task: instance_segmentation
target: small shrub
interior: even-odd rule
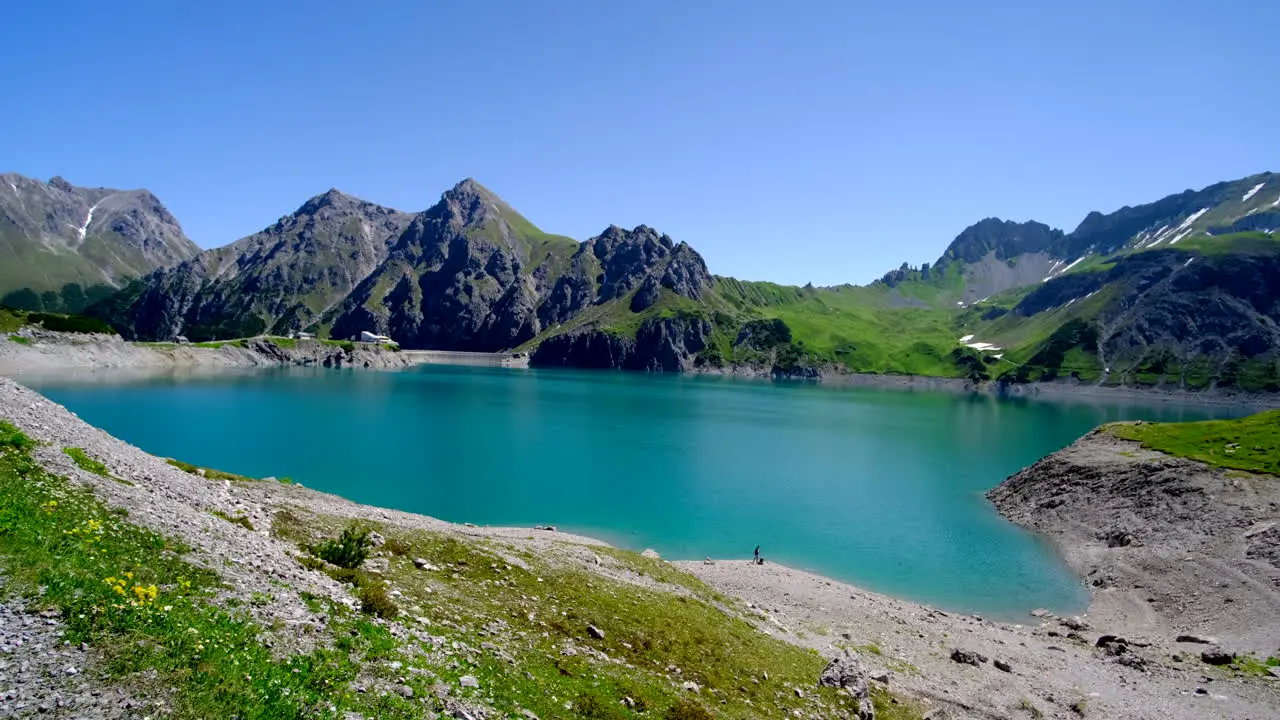
[[[407,542],[401,538],[395,537],[387,539],[383,547],[388,552],[394,555],[403,557],[409,555],[412,551],[412,546]]]
[[[14,335],[10,335],[9,340],[15,343],[26,345],[30,345],[31,342],[30,339],[22,336]]]
[[[354,524],[345,528],[339,538],[327,540],[312,548],[314,555],[340,568],[353,569],[360,567],[368,557],[371,550],[370,529]]]
[[[83,449],[75,447],[64,448],[64,453],[69,456],[80,469],[105,478],[111,477],[109,470],[104,464],[88,455]]]
[[[584,693],[579,695],[573,704],[573,710],[575,717],[591,720],[621,720],[625,717],[620,705],[612,704],[602,700],[595,695]]]
[[[393,619],[398,616],[399,610],[386,591],[385,587],[379,583],[370,583],[360,588],[358,596],[361,603],[361,609],[363,613],[386,619]]]
[[[667,709],[663,716],[664,720],[713,720],[713,716],[705,708],[698,704],[689,700],[682,699],[672,706]]]

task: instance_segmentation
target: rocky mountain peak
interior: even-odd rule
[[[327,208],[351,208],[359,205],[363,202],[334,188],[314,197],[307,201],[295,211],[294,215],[315,215]]]
[[[501,217],[507,214],[515,214],[513,210],[494,193],[473,179],[468,177],[441,195],[440,203],[426,212],[461,226],[479,226],[495,216]]]
[[[994,251],[997,260],[1007,260],[1024,254],[1046,252],[1065,235],[1062,231],[1036,221],[1019,222],[988,217],[966,228],[954,239],[936,265],[940,267],[955,261],[970,263],[978,262]]]
[[[54,176],[48,181],[48,185],[64,192],[71,193],[75,192],[75,187],[62,177],[60,176]]]
[[[444,193],[445,196],[451,196],[460,198],[466,196],[479,196],[489,199],[496,199],[496,195],[473,178],[465,178],[457,183],[449,190]]]

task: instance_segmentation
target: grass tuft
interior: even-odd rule
[[[197,475],[210,480],[226,480],[240,482],[253,482],[254,479],[245,476],[209,468],[205,468],[174,459],[170,458],[164,461],[170,465],[190,474]]]
[[[240,526],[250,531],[256,531],[250,520],[245,515],[238,515],[232,516],[220,510],[215,509],[210,511],[211,514],[230,523]]]
[[[73,462],[81,469],[91,473],[126,485],[133,486],[133,482],[112,475],[106,465],[90,456],[83,449],[75,447],[64,448],[64,453],[72,458]]]

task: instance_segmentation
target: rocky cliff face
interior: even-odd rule
[[[80,307],[64,307],[68,304],[83,304],[86,290],[97,287],[119,288],[127,280],[188,259],[200,251],[184,234],[177,221],[150,191],[76,187],[58,176],[46,183],[11,173],[0,175],[0,253],[6,260],[0,264],[0,296],[7,296],[7,303],[34,309],[79,311]],[[58,292],[57,300],[39,296],[46,292]],[[77,285],[79,289],[62,292],[67,284]],[[39,297],[39,307],[32,307],[31,296]],[[9,295],[22,290],[20,297]]]
[[[331,190],[304,203],[298,210],[260,232],[225,247],[207,251],[172,268],[158,271],[113,299],[112,308],[99,310],[128,337],[149,340],[168,340],[183,334],[196,341],[251,336],[267,331],[284,333],[313,325],[388,256],[390,242],[408,226],[411,216]]]
[[[699,301],[712,284],[712,279],[700,255],[684,242],[677,244],[670,238],[642,224],[630,232],[614,225],[582,244],[572,258],[570,268],[556,283],[547,300],[539,310],[539,316],[546,327],[566,321],[587,307],[626,297],[634,292],[628,304],[631,312],[643,312],[654,305],[665,288],[678,295]]]
[[[993,253],[996,260],[1004,261],[1029,253],[1045,253],[1065,236],[1062,231],[1034,221],[1020,223],[996,218],[987,218],[967,228],[958,235],[935,264],[936,268],[943,269],[952,262],[977,263]]]
[[[530,358],[531,364],[537,366],[638,370],[656,372],[684,372],[693,369],[695,356],[705,348],[713,328],[709,321],[701,318],[676,316],[666,317],[656,316],[642,322],[634,338],[605,329],[585,328],[549,338],[541,343]]]

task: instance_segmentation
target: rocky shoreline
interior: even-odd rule
[[[280,366],[342,367],[392,369],[415,366],[419,362],[410,356],[378,347],[356,345],[349,347],[316,341],[296,341],[287,346],[261,338],[226,343],[216,347],[189,345],[133,343],[114,335],[61,333],[25,328],[13,337],[0,335],[0,374],[11,375],[64,371],[105,369],[126,369],[144,371],[203,368],[210,369],[248,368]]]
[[[687,372],[693,374],[791,382],[814,382],[836,387],[860,387],[897,390],[943,392],[1010,398],[1045,399],[1058,401],[1113,402],[1130,400],[1179,404],[1246,407],[1260,409],[1280,407],[1280,393],[1253,392],[1215,388],[1197,391],[1178,388],[1135,386],[1106,386],[1067,379],[1023,384],[991,382],[976,383],[966,379],[923,376],[841,372],[828,368],[804,367],[788,372],[774,371],[764,367],[738,366],[726,368],[695,368]]]
[[[1113,436],[1105,428],[1096,430],[1067,448],[1037,462],[990,491],[987,496],[1004,517],[1050,538],[1092,590],[1091,614],[1111,626],[1126,627],[1153,638],[1153,644],[1168,652],[1197,655],[1208,645],[1220,645],[1228,652],[1280,656],[1280,483],[1273,477],[1222,469],[1148,450],[1139,444]],[[1177,643],[1178,635],[1214,642]]]
[[[1180,636],[1212,636],[1229,652],[1273,649],[1280,632],[1274,605],[1276,576],[1256,562],[1241,564],[1219,554],[1238,545],[1164,546],[1146,529],[1129,530],[1138,542],[1116,549],[1099,540],[1092,521],[1077,525],[1065,514],[1076,511],[1073,499],[1045,510],[1043,497],[1054,498],[1068,492],[1058,487],[1091,457],[1091,482],[1103,482],[1118,457],[1130,469],[1150,466],[1171,477],[1184,477],[1195,465],[1139,452],[1136,445],[1092,436],[1024,471],[992,492],[998,508],[1011,519],[1050,534],[1085,577],[1108,576],[1107,584],[1092,583],[1093,602],[1086,616],[1060,619],[1043,612],[1021,624],[995,622],[882,595],[773,563],[757,566],[744,559],[675,563],[730,599],[725,601],[760,631],[830,657],[851,650],[866,667],[874,683],[922,702],[931,718],[1089,717],[1176,720],[1273,717],[1280,709],[1280,678],[1251,676],[1201,661],[1200,652],[1210,646],[1177,641]],[[301,628],[324,624],[302,601],[303,593],[351,604],[349,592],[326,576],[300,567],[290,547],[267,532],[246,532],[209,514],[242,517],[256,528],[269,527],[284,509],[436,532],[464,540],[498,543],[614,576],[620,571],[590,549],[601,542],[555,532],[462,526],[408,513],[365,506],[300,487],[269,482],[213,482],[173,467],[84,423],[70,412],[10,380],[0,379],[0,416],[47,445],[36,452],[40,462],[90,487],[112,506],[127,509],[131,520],[191,543],[201,563],[224,574],[243,602],[267,591],[276,599],[268,606],[248,604],[263,622]],[[80,446],[132,484],[106,480],[77,468],[59,448]],[[1204,583],[1213,574],[1242,573],[1242,581],[1220,591],[1188,588],[1178,574],[1185,565],[1204,571],[1189,582]],[[1178,538],[1193,537],[1204,508],[1189,504],[1182,513],[1168,516],[1180,528]],[[1274,527],[1252,526],[1251,546],[1270,548]],[[1123,575],[1126,566],[1144,562],[1145,552],[1153,559],[1140,575]],[[1117,495],[1103,505],[1123,507],[1127,484],[1121,483]],[[1167,512],[1190,494],[1165,493]],[[75,687],[104,692],[80,677]],[[1262,497],[1251,484],[1239,498]],[[1141,593],[1151,591],[1158,602],[1147,603]],[[1092,569],[1110,552],[1116,559]],[[1225,522],[1236,533],[1241,519]]]
[[[101,369],[132,370],[147,374],[171,370],[183,371],[282,366],[382,369],[400,369],[428,362],[422,358],[358,344],[350,351],[336,344],[300,340],[294,347],[285,347],[260,337],[215,347],[127,342],[115,335],[82,335],[27,329],[20,335],[25,343],[0,334],[0,376]],[[1095,385],[1066,379],[1028,384],[977,383],[957,378],[838,372],[829,368],[802,367],[790,372],[777,372],[765,367],[737,366],[725,368],[687,368],[689,374],[785,382],[818,382],[829,386],[941,392],[1062,401],[1103,402],[1133,401],[1257,408],[1280,407],[1280,393],[1256,393],[1218,389],[1195,391],[1175,388]],[[577,367],[608,368],[616,351],[598,348],[604,355]],[[634,365],[633,371],[662,371],[661,366]]]

